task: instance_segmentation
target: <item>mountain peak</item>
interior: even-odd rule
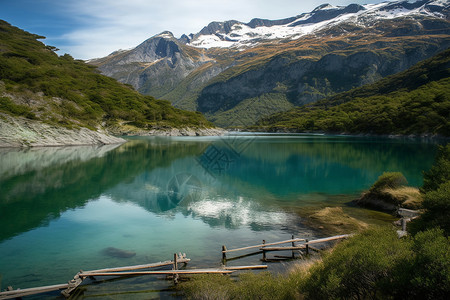
[[[225,48],[246,48],[265,41],[267,42],[278,39],[293,40],[309,34],[315,34],[329,27],[340,24],[350,24],[360,27],[370,26],[380,20],[402,18],[410,16],[427,18],[432,16],[442,19],[447,19],[449,14],[449,0],[420,0],[416,1],[401,0],[397,1],[386,1],[381,3],[364,5],[352,4],[345,6],[335,6],[328,4],[320,5],[311,12],[280,20],[252,19],[249,23],[245,23],[233,20],[224,22],[212,22],[198,33],[189,37],[185,36],[178,41],[200,48],[212,48],[216,47]]]
[[[334,9],[338,8],[338,7],[331,5],[327,3],[325,4],[323,4],[315,8],[312,12],[316,12],[322,10]]]
[[[164,31],[159,34],[154,36],[153,38],[160,38],[173,39],[174,37],[173,33],[169,31]]]

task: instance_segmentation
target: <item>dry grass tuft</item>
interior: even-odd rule
[[[323,228],[327,231],[335,233],[343,233],[356,232],[368,228],[368,224],[362,221],[356,219],[348,215],[343,211],[342,207],[327,207],[320,210],[311,215],[310,218],[316,223],[320,223]]]
[[[418,188],[410,187],[404,186],[406,187],[394,188],[396,189],[388,188],[384,189],[382,193],[388,194],[393,198],[398,200],[402,207],[410,209],[416,209],[420,208],[423,198]]]

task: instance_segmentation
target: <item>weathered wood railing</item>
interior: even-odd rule
[[[308,239],[299,238],[295,238],[292,235],[292,239],[277,242],[267,243],[264,239],[262,244],[255,245],[232,249],[228,249],[224,244],[222,247],[222,257],[223,261],[227,261],[242,258],[248,256],[263,253],[263,261],[267,260],[266,259],[266,252],[275,251],[292,251],[292,256],[288,258],[295,258],[295,250],[305,250],[306,254],[309,254],[310,249],[318,251],[317,249],[309,245],[327,242],[335,240],[343,239],[349,237],[348,233],[346,235],[341,235],[318,239],[309,241]],[[246,250],[255,249],[256,247],[259,251],[246,254],[231,258],[227,258],[227,253]],[[291,242],[291,245],[289,246],[267,247],[278,245],[286,244]],[[304,242],[304,243],[297,245],[300,242]]]

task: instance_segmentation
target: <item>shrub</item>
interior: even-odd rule
[[[383,191],[383,190],[387,188],[394,189],[404,186],[406,186],[408,183],[406,179],[402,173],[398,172],[384,172],[383,174],[379,176],[378,180],[374,183],[370,189],[370,192],[375,193],[379,193]]]
[[[420,231],[437,227],[441,228],[446,236],[448,237],[450,233],[450,152],[450,143],[445,146],[440,146],[434,163],[430,170],[424,173],[424,183],[421,191],[425,193],[422,205],[425,210],[421,217],[410,223],[408,227],[408,231],[413,234],[417,234]]]
[[[437,190],[440,185],[445,182],[450,180],[450,143],[445,146],[440,146],[433,165],[429,171],[424,173],[424,183],[421,189],[421,191],[425,193],[433,190]]]
[[[410,298],[419,299],[446,299],[450,293],[450,242],[448,238],[444,237],[442,230],[435,228],[427,231],[418,233],[414,238],[413,249],[415,253],[415,259],[413,263],[409,290],[411,291]]]
[[[383,229],[371,229],[340,244],[319,263],[312,267],[309,275],[302,280],[300,286],[300,292],[308,299],[445,299],[450,292],[450,240],[443,236],[443,230],[433,229],[419,233],[413,238],[398,239],[396,233],[388,228]]]
[[[391,278],[397,271],[399,266],[408,262],[412,254],[408,246],[408,242],[399,240],[395,232],[389,229],[371,229],[342,243],[335,247],[331,253],[324,257],[323,262],[316,265],[311,269],[310,275],[305,278],[300,286],[300,292],[305,294],[306,299],[350,299],[383,298],[388,294],[391,287]]]
[[[432,228],[437,227],[441,228],[446,236],[450,236],[450,179],[445,183],[440,185],[440,186],[437,190],[426,193],[422,204],[425,211],[420,218],[415,220],[409,225],[408,229],[413,235],[421,231]]]
[[[24,105],[20,105],[16,104],[7,97],[0,97],[0,111],[2,111],[14,116],[21,116],[25,117],[29,119],[36,119],[36,115],[32,112],[30,108]]]
[[[407,185],[407,181],[401,172],[384,172],[372,186],[369,191],[363,194],[357,201],[359,205],[390,212],[394,212],[400,206],[405,202],[412,203],[416,203],[421,201],[419,192],[413,190],[415,189],[404,187]]]

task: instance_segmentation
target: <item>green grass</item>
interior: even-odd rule
[[[234,299],[247,299],[251,300],[256,299],[266,300],[281,299],[300,299],[297,288],[298,284],[296,276],[274,275],[268,272],[262,272],[257,274],[249,273],[243,273],[236,278],[232,278],[228,276],[218,275],[204,275],[193,277],[188,281],[182,283],[177,287],[187,299],[215,299],[219,300]]]

